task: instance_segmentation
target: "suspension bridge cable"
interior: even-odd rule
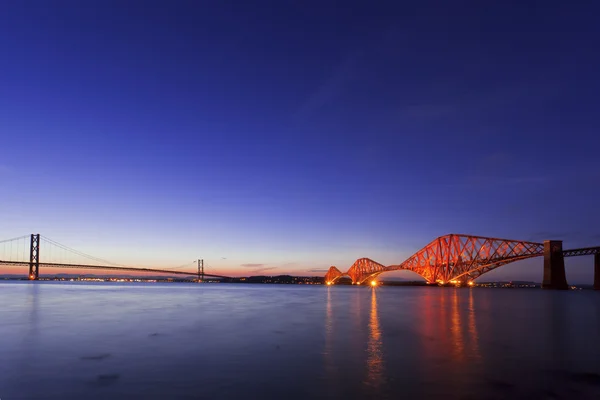
[[[112,262],[108,260],[102,259],[88,254],[74,249],[58,242],[45,236],[41,235],[41,237],[49,243],[61,249],[80,256],[101,263],[119,267],[123,267],[135,269],[140,267],[134,267],[127,265]],[[196,261],[191,262],[172,269],[179,269],[189,267]]]
[[[48,255],[51,262],[54,261],[54,257],[68,257],[69,261],[71,261],[70,255],[75,255],[107,265],[135,269],[140,267],[133,267],[96,257],[62,244],[52,239],[42,235],[39,236],[50,245],[47,248]],[[23,240],[23,260],[27,262],[27,246],[24,240],[30,237],[30,235],[23,235],[23,236],[2,240],[0,240],[0,244],[2,244],[3,258],[6,258],[6,248],[8,244],[8,260],[13,261],[12,243],[18,241],[16,245],[16,260],[20,259],[20,241]],[[176,267],[172,267],[173,270],[187,268],[191,268],[196,262],[196,260]],[[52,248],[55,247],[59,250],[59,254],[53,253]],[[64,253],[61,255],[61,251]]]
[[[177,267],[171,267],[171,269],[179,269],[192,267],[196,262],[196,260],[195,260],[191,262]]]
[[[23,239],[29,237],[29,235],[25,235],[23,236],[17,237],[9,239],[1,240],[0,239],[0,243],[3,243],[18,240]]]
[[[59,243],[47,237],[43,236],[42,236],[45,240],[51,244],[56,246],[62,249],[78,255],[95,261],[115,266],[126,266],[121,264],[120,264],[96,257],[90,255],[74,249],[67,246]]]

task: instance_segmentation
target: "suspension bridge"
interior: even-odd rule
[[[87,270],[123,271],[160,274],[181,275],[191,277],[199,282],[204,281],[205,277],[226,279],[230,277],[205,272],[203,259],[197,260],[172,269],[147,268],[122,265],[98,258],[72,248],[39,234],[31,234],[0,241],[0,266],[28,267],[29,271],[28,278],[32,280],[39,280],[40,268],[53,268]],[[42,252],[44,256],[43,262],[41,256]],[[195,268],[191,272],[189,268]]]
[[[600,290],[600,246],[567,250],[563,250],[562,241],[548,240],[543,243],[502,239],[468,235],[450,234],[437,238],[400,264],[386,266],[367,258],[359,258],[345,273],[332,265],[325,276],[325,281],[329,286],[344,277],[349,277],[353,284],[359,285],[368,281],[373,282],[378,275],[391,271],[406,270],[414,272],[421,276],[430,284],[447,285],[472,285],[475,279],[488,272],[510,263],[535,257],[544,257],[544,273],[542,287],[554,289],[568,289],[563,257],[586,256],[594,256],[594,288]]]

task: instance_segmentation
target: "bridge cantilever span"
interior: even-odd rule
[[[326,284],[330,285],[334,283],[341,277],[344,275],[339,269],[334,266],[331,266],[326,274],[324,278]]]
[[[354,284],[361,284],[366,280],[387,271],[387,267],[368,258],[362,258],[355,261],[355,262],[346,273],[342,273],[340,270],[333,266],[330,268],[325,277],[326,283],[331,284],[335,283],[340,278],[344,276],[349,276]]]
[[[384,272],[399,270],[406,270],[414,272],[423,277],[429,283],[467,282],[477,278],[483,274],[508,263],[542,255],[544,254],[544,245],[540,243],[502,239],[470,235],[450,234],[437,238],[400,264],[396,265],[385,266],[367,258],[358,259],[345,274],[333,266],[326,275],[326,281],[332,283],[343,276],[349,276],[356,285],[371,279]]]
[[[447,284],[445,283],[459,284],[470,283],[485,273],[509,263],[535,257],[544,256],[544,277],[542,287],[556,289],[567,289],[563,257],[594,255],[594,288],[600,290],[600,247],[592,247],[569,250],[562,250],[562,241],[552,241],[548,240],[543,243],[530,242],[469,235],[450,234],[437,238],[400,264],[385,266],[367,258],[358,259],[345,273],[332,266],[325,276],[326,284],[332,284],[345,275],[350,277],[353,284],[360,284],[388,271],[405,270],[417,273],[429,283]]]
[[[438,237],[401,264],[396,266],[390,266],[388,270],[410,270],[422,276],[430,283],[438,282],[444,283],[456,280],[467,281],[475,279],[483,274],[501,266],[512,262],[543,255],[544,248],[542,243],[528,242],[478,236],[450,234]]]

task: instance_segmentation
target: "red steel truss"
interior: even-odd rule
[[[325,278],[326,282],[334,283],[338,279],[343,276],[349,276],[355,284],[362,284],[366,279],[375,277],[381,273],[387,271],[387,267],[372,260],[367,258],[362,258],[355,261],[355,262],[345,274],[335,267],[331,267],[327,273]]]
[[[477,278],[483,274],[503,265],[516,261],[543,255],[543,244],[539,243],[466,235],[450,234],[437,238],[399,265],[384,266],[367,258],[362,258],[356,261],[347,272],[343,273],[335,267],[331,267],[324,278],[327,283],[332,284],[342,276],[349,276],[354,284],[360,284],[384,272],[398,270],[410,270],[422,276],[430,283],[464,283]]]
[[[325,281],[328,285],[333,283],[338,279],[344,275],[339,269],[334,266],[331,266],[325,276]]]
[[[330,284],[335,283],[341,276],[349,276],[354,284],[360,284],[369,278],[372,278],[382,273],[387,271],[387,267],[372,260],[367,258],[362,258],[355,261],[355,262],[346,273],[343,273],[334,266],[331,267],[325,276],[325,281]]]

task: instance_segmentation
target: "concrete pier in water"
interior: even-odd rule
[[[566,279],[564,260],[562,245],[562,241],[552,240],[546,240],[544,243],[544,272],[542,288],[547,289],[555,289],[564,290],[568,289],[568,285]]]

